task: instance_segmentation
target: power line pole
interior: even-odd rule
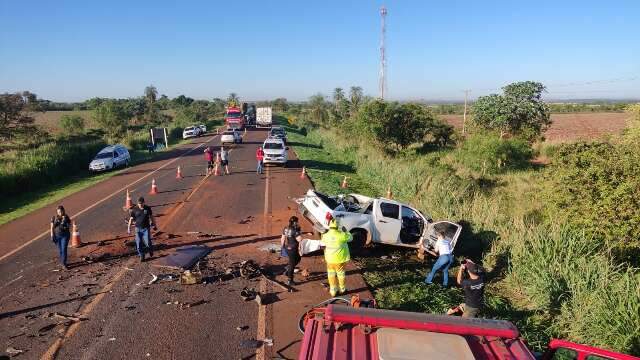
[[[379,88],[379,94],[381,99],[384,100],[386,85],[386,68],[385,47],[385,43],[386,25],[385,20],[387,13],[387,8],[383,5],[380,10],[381,20],[381,34],[380,57],[380,65]]]
[[[464,91],[465,95],[464,100],[464,105],[463,120],[462,135],[464,136],[466,132],[466,118],[467,112],[468,94],[469,94],[471,90],[467,90],[469,89],[465,90]]]

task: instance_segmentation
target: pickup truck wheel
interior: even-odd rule
[[[366,243],[367,237],[367,232],[363,230],[359,229],[355,229],[357,230],[352,230],[351,232],[353,239],[351,243],[349,244],[350,250],[353,254],[360,254],[362,253]]]

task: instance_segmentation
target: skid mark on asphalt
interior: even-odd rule
[[[141,177],[109,195],[73,215],[74,219],[116,195],[120,194],[128,189],[133,185],[136,184],[161,170],[185,156],[198,149],[204,145],[214,140],[218,135],[214,135],[211,139],[204,143],[200,143],[195,147],[191,148],[181,155],[169,161],[158,168]],[[0,257],[0,261],[1,261],[16,253],[32,243],[49,234],[49,230],[47,230],[26,242],[15,249]],[[165,174],[161,176],[167,176]]]

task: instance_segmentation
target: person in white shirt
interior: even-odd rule
[[[432,284],[433,277],[438,270],[442,269],[443,273],[443,287],[448,287],[448,280],[449,276],[448,272],[449,268],[453,262],[453,257],[451,245],[451,241],[445,238],[444,234],[437,232],[437,241],[435,247],[435,252],[428,251],[436,257],[437,254],[438,258],[429,274],[427,276],[425,280],[425,284]]]

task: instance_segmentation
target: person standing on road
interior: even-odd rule
[[[68,269],[67,264],[67,250],[70,237],[71,220],[68,215],[67,215],[63,206],[59,205],[56,210],[56,215],[52,217],[50,229],[50,233],[52,242],[57,245],[60,259],[62,265],[65,270]]]
[[[130,228],[133,222],[135,225],[135,236],[136,248],[141,262],[145,262],[145,251],[149,253],[149,258],[153,257],[153,248],[150,230],[152,226],[155,231],[157,229],[151,208],[145,204],[145,199],[141,196],[138,200],[137,205],[130,210],[130,218],[128,224],[127,233],[130,234]],[[142,241],[144,244],[144,248],[142,248]]]
[[[207,161],[207,168],[206,175],[210,175],[213,170],[214,165],[213,158],[213,154],[210,147],[206,147],[204,151],[205,160]]]
[[[286,255],[288,258],[288,265],[286,270],[286,274],[288,277],[287,285],[294,285],[294,274],[295,268],[299,263],[301,259],[299,251],[299,243],[302,239],[301,234],[301,229],[298,223],[298,219],[296,216],[292,216],[289,220],[288,226],[284,228],[281,238],[281,247],[286,251]]]
[[[466,317],[473,318],[478,316],[484,305],[484,286],[485,288],[484,272],[480,266],[468,259],[462,260],[462,262],[457,274],[457,281],[464,291],[464,300],[465,302],[447,311],[447,315],[453,315],[462,312],[462,317]],[[468,279],[464,277],[465,272],[468,276]]]
[[[331,296],[336,296],[337,293],[343,294],[346,292],[345,279],[346,274],[345,269],[346,264],[350,259],[350,253],[348,243],[352,241],[352,235],[345,231],[339,230],[338,224],[335,218],[329,221],[329,230],[321,236],[321,244],[325,247],[324,254],[327,265],[327,273]]]
[[[226,174],[228,175],[230,174],[228,164],[229,159],[229,155],[227,149],[226,151],[223,145],[220,150],[221,164],[224,168]]]
[[[451,242],[440,232],[436,233],[437,241],[435,247],[435,252],[429,251],[433,255],[438,257],[429,274],[426,276],[425,283],[429,285],[431,284],[434,276],[438,270],[442,269],[443,275],[443,279],[442,286],[446,288],[448,285],[449,274],[448,273],[450,265],[453,263],[453,256],[451,246]]]
[[[256,151],[257,169],[257,174],[262,174],[263,172],[263,168],[264,152],[262,148],[263,147],[258,147]]]

